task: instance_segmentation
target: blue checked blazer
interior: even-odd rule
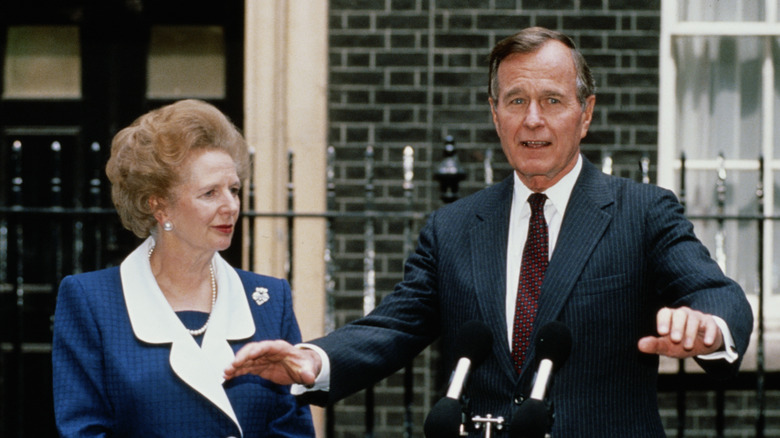
[[[684,305],[724,318],[733,335],[741,359],[747,347],[752,327],[752,311],[740,286],[725,276],[697,238],[674,194],[661,188],[603,174],[584,158],[583,168],[573,189],[553,255],[547,268],[535,324],[536,329],[555,319],[564,323],[572,332],[573,344],[570,357],[556,375],[546,398],[555,410],[552,437],[665,437],[659,415],[656,389],[658,357],[639,353],[636,342],[643,336],[655,334],[655,316],[659,307]],[[403,280],[370,315],[313,342],[326,350],[331,362],[331,388],[324,403],[331,403],[397,371],[435,340],[439,338],[445,370],[454,368],[458,329],[469,320],[481,320],[491,329],[494,339],[491,356],[472,372],[466,390],[472,414],[509,417],[529,393],[537,366],[533,343],[520,376],[513,368],[507,337],[505,310],[506,259],[508,227],[514,180],[509,179],[435,211],[421,231],[416,251],[407,261]],[[737,372],[740,362],[699,361],[712,376],[725,378]]]
[[[215,437],[240,436],[237,425],[206,397],[188,385],[173,371],[170,362],[171,344],[149,344],[138,340],[134,334],[123,295],[119,267],[66,277],[61,284],[56,307],[53,344],[53,385],[56,423],[62,437]],[[277,385],[253,375],[247,375],[226,382],[223,386],[242,429],[244,437],[314,437],[309,408],[299,406],[287,387]],[[290,289],[287,281],[236,270],[245,290],[256,332],[248,339],[229,342],[234,352],[248,342],[269,339],[284,339],[292,343],[300,342],[300,333],[292,310]],[[250,295],[259,287],[267,288],[270,299],[262,305],[256,305]]]

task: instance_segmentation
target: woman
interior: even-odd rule
[[[299,407],[288,389],[252,375],[225,382],[221,373],[240,347],[255,340],[284,338],[293,344],[300,341],[300,333],[292,308],[289,284],[284,280],[254,274],[233,268],[217,253],[229,247],[240,209],[239,190],[249,171],[246,141],[226,117],[211,104],[187,99],[150,112],[114,136],[107,173],[112,185],[112,198],[125,227],[146,240],[117,267],[67,277],[61,282],[55,315],[53,346],[54,402],[57,427],[62,436],[193,437],[305,437],[314,436],[309,408]]]

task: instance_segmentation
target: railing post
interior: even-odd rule
[[[726,273],[727,259],[725,245],[725,206],[727,193],[725,159],[724,154],[721,152],[718,157],[718,168],[716,185],[717,195],[717,209],[718,213],[716,239],[716,260],[724,273]],[[715,395],[716,417],[715,426],[717,437],[720,438],[724,437],[725,423],[725,393],[722,382],[715,382]]]
[[[24,393],[23,388],[24,370],[22,352],[22,347],[24,335],[24,306],[25,302],[24,279],[24,249],[23,226],[21,218],[17,217],[15,221],[16,244],[16,276],[15,280],[16,296],[16,328],[13,340],[13,353],[16,375],[14,380],[16,399],[16,410],[12,416],[15,420],[17,436],[24,437]],[[23,150],[21,141],[15,140],[12,146],[12,161],[14,165],[14,177],[12,181],[12,206],[21,209],[23,205],[23,179],[22,160]]]
[[[4,215],[3,220],[0,220],[0,285],[3,285],[7,282],[8,272],[8,223]]]
[[[294,291],[293,279],[294,235],[294,181],[293,177],[294,165],[294,153],[291,148],[288,152],[288,172],[287,195],[287,210],[288,214],[287,219],[287,259],[286,263],[287,279]]]
[[[325,267],[325,286],[326,300],[325,333],[329,333],[335,330],[336,323],[335,310],[335,270],[333,254],[334,250],[334,218],[329,215],[326,222],[326,244],[324,257]],[[327,185],[327,212],[333,212],[336,206],[335,201],[335,149],[332,145],[327,148],[327,165],[326,169]],[[325,415],[325,433],[327,438],[332,438],[335,434],[335,420],[334,410],[332,405],[327,405]]]
[[[484,174],[484,182],[486,187],[492,185],[494,181],[493,162],[493,149],[489,147],[486,151],[485,156],[483,160]]]
[[[757,319],[757,338],[756,352],[757,356],[756,371],[756,396],[757,414],[755,428],[756,434],[756,438],[765,438],[766,410],[764,354],[764,283],[763,279],[764,265],[764,227],[765,223],[764,200],[764,187],[765,157],[759,156],[759,175],[756,190],[756,195],[758,202],[758,208],[759,218],[757,222],[758,230],[757,242],[758,250],[758,268]]]
[[[640,159],[639,164],[641,176],[641,180],[643,184],[650,184],[650,159],[647,154],[643,154]]]
[[[52,159],[53,167],[50,181],[51,201],[51,206],[55,209],[63,209],[62,186],[62,158],[62,144],[58,141],[53,141],[51,145]],[[55,216],[51,229],[52,234],[51,243],[54,249],[53,262],[54,272],[51,283],[53,292],[57,291],[59,281],[62,277],[63,271],[63,253],[62,230],[62,220],[58,220]]]
[[[255,147],[249,147],[249,173],[246,200],[247,205],[246,210],[252,212],[256,212],[256,201],[255,168]],[[253,216],[245,218],[244,222],[246,229],[244,235],[249,237],[246,239],[247,251],[247,265],[251,271],[255,269],[255,232],[257,217]]]
[[[413,226],[413,221],[411,214],[414,208],[413,202],[414,178],[414,151],[412,147],[408,145],[403,149],[403,185],[404,195],[406,202],[406,210],[410,217],[404,222],[404,257],[409,257],[413,250],[413,238],[412,234]],[[414,386],[414,375],[413,371],[414,365],[413,361],[404,369],[404,438],[411,438],[413,434],[413,427],[412,410]]]
[[[445,137],[444,153],[444,157],[434,174],[434,178],[439,182],[440,186],[441,200],[445,203],[450,203],[458,199],[459,183],[466,178],[466,173],[460,164],[457,154],[454,138],[449,135]]]
[[[607,151],[602,154],[602,166],[601,170],[603,174],[612,175],[613,173],[613,159],[610,153]]]
[[[325,334],[332,332],[335,328],[336,324],[335,319],[335,270],[333,254],[334,250],[334,217],[328,216],[326,222],[326,242],[324,258],[325,266],[325,285],[326,301]],[[328,212],[332,212],[336,209],[335,190],[335,149],[332,145],[327,148],[326,185],[326,203]]]
[[[687,200],[686,199],[687,195],[686,190],[687,186],[686,185],[686,156],[683,151],[680,156],[680,167],[681,165],[680,172],[680,192],[679,201],[685,210]]]
[[[366,178],[365,189],[365,209],[366,215],[364,237],[365,242],[364,255],[364,280],[363,303],[363,316],[369,314],[374,308],[376,304],[375,275],[375,228],[373,215],[374,211],[374,148],[370,146],[366,148],[365,167]],[[370,438],[374,437],[374,401],[374,386],[369,386],[366,390],[365,425],[366,429],[365,437]]]
[[[722,271],[726,273],[725,229],[724,231],[725,223],[724,216],[727,191],[726,183],[727,173],[725,166],[725,158],[722,152],[718,156],[718,164],[716,185],[717,201],[717,230],[715,238],[715,258]]]
[[[686,372],[684,359],[678,359],[678,371],[677,376],[678,380],[676,405],[678,418],[677,431],[677,438],[683,438],[685,434],[686,404],[686,395],[685,384],[684,386]],[[682,152],[681,157],[680,199],[680,202],[684,209],[686,205],[685,192],[686,185],[685,180],[686,169],[685,166],[685,156]]]

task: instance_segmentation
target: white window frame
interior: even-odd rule
[[[681,2],[691,0],[662,0],[659,75],[659,107],[657,184],[680,194],[681,147],[678,143],[678,111],[676,83],[678,73],[684,60],[675,59],[673,52],[674,42],[677,38],[708,36],[742,36],[763,37],[763,56],[761,67],[761,121],[762,137],[761,152],[764,159],[763,191],[763,216],[773,216],[775,211],[774,188],[776,178],[780,175],[780,157],[774,152],[776,139],[774,134],[775,112],[775,85],[776,65],[780,65],[780,60],[773,60],[772,43],[780,34],[780,23],[778,19],[778,0],[748,0],[764,2],[765,21],[681,21],[678,15]],[[766,369],[780,369],[780,295],[772,290],[775,281],[773,272],[773,258],[776,252],[780,253],[780,241],[775,240],[774,221],[765,218],[764,222],[762,283],[764,300],[763,304],[765,323],[764,345],[765,365]],[[709,170],[716,172],[720,169],[740,171],[759,171],[760,164],[758,159],[731,159],[714,156],[710,159],[685,159],[685,168],[691,170]],[[750,349],[745,358],[743,369],[756,369],[756,335],[755,330]],[[676,361],[662,361],[662,370],[671,372],[677,365]],[[755,314],[758,302],[758,295],[747,290]],[[711,253],[718,255],[715,248],[710,248]],[[706,0],[700,3],[705,8]]]

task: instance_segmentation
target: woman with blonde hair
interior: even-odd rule
[[[314,437],[309,408],[298,406],[288,387],[254,376],[224,382],[222,371],[233,359],[235,351],[249,342],[282,338],[296,344],[301,334],[292,308],[290,287],[286,281],[233,268],[218,254],[230,246],[240,209],[239,191],[249,171],[247,145],[235,126],[216,107],[198,100],[183,100],[145,114],[115,136],[106,170],[112,185],[112,198],[124,226],[145,241],[117,267],[65,277],[60,286],[55,315],[53,346],[54,399],[56,423],[61,436],[192,437]]]

